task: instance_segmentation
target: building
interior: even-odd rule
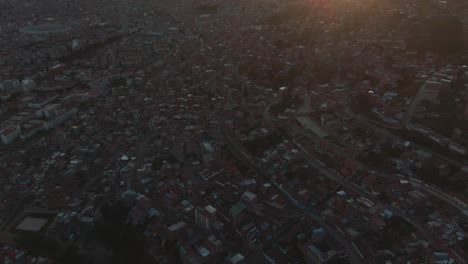
[[[460,154],[466,154],[467,152],[467,147],[460,145],[452,141],[450,141],[448,145],[449,149],[456,152]]]
[[[36,115],[39,117],[48,118],[50,118],[56,115],[56,112],[59,106],[59,104],[50,104],[52,105],[47,105],[40,109],[36,111]]]
[[[22,80],[21,85],[23,89],[23,91],[28,92],[35,89],[36,88],[36,84],[35,84],[34,80],[24,79],[26,80]]]
[[[24,231],[37,232],[39,231],[47,224],[48,220],[43,218],[27,217],[26,217],[21,223],[17,225],[15,229]]]
[[[229,257],[229,262],[227,263],[236,264],[244,263],[245,258],[244,257],[242,254],[239,253],[235,255],[230,258]]]
[[[314,243],[319,243],[324,240],[324,239],[326,236],[326,231],[322,228],[320,228],[313,231],[312,230],[311,238]]]
[[[61,63],[59,64],[58,64],[54,66],[53,66],[49,69],[49,73],[53,76],[55,76],[63,74],[63,71],[65,67],[65,64]]]
[[[232,225],[237,225],[241,223],[242,223],[245,218],[245,211],[247,207],[247,206],[244,202],[240,201],[239,202],[232,206],[229,211],[232,223],[234,224]]]
[[[31,120],[25,124],[22,125],[22,132],[20,136],[21,139],[25,139],[30,137],[32,136],[41,130],[42,130],[43,126],[43,122],[39,120]]]
[[[61,114],[61,115],[54,116],[54,117],[44,122],[44,129],[51,129],[59,125],[64,122],[71,116],[77,113],[78,109],[76,108],[74,108],[70,110]]]
[[[306,262],[309,263],[323,263],[328,260],[327,259],[326,255],[319,249],[316,246],[312,245],[307,245],[309,246],[305,247],[304,253]]]
[[[18,137],[21,132],[21,130],[19,126],[15,126],[17,127],[12,127],[6,128],[0,131],[0,135],[2,140],[2,143],[6,144],[10,144],[11,143]]]
[[[216,253],[220,251],[222,249],[223,243],[213,235],[210,235],[207,239],[206,244],[205,242],[205,247],[211,252]]]
[[[245,191],[242,195],[241,197],[243,201],[249,204],[255,204],[257,201],[257,195],[249,191]]]
[[[296,117],[296,119],[301,126],[305,129],[309,130],[320,138],[324,138],[324,137],[328,136],[328,133],[320,127],[321,126],[307,116],[298,116],[300,117]]]
[[[50,102],[58,98],[58,95],[54,95],[56,96],[46,97],[39,97],[32,101],[27,103],[27,106],[33,108],[40,108],[44,106]]]
[[[182,233],[186,226],[187,226],[185,222],[179,222],[177,223],[170,225],[172,226],[167,227],[168,234],[168,238],[172,241],[176,240],[177,237]]]
[[[207,229],[210,229],[216,217],[217,210],[213,207],[210,205],[207,206],[203,208],[199,207],[198,206],[195,210],[195,219],[196,223],[203,227]]]

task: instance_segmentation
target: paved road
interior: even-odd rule
[[[425,84],[421,85],[411,103],[402,121],[402,127],[407,128],[407,127],[411,121],[413,115],[415,110],[421,99],[421,97],[426,87],[427,82],[426,81],[430,79],[430,77],[423,83]]]
[[[451,197],[436,187],[416,181],[413,179],[409,179],[403,176],[395,175],[391,175],[381,172],[377,172],[374,176],[388,178],[399,180],[406,180],[410,182],[415,188],[420,189],[432,195],[437,197],[450,205],[458,210],[467,217],[468,215],[468,205]],[[418,149],[422,149],[443,160],[447,161],[456,166],[463,167],[465,165],[446,157],[433,152],[421,146],[416,145]],[[356,164],[358,164],[360,169],[370,171],[365,165],[357,161],[353,160]],[[382,130],[388,137],[399,138],[390,132],[386,130]]]
[[[415,96],[413,98],[408,109],[405,114],[400,124],[390,124],[383,122],[382,122],[368,118],[362,115],[357,115],[358,117],[367,121],[367,122],[384,128],[398,130],[405,128],[411,123],[412,117],[420,100],[426,85],[425,81],[420,87],[417,92]]]
[[[377,177],[394,179],[395,180],[405,180],[412,184],[413,187],[424,191],[442,200],[461,212],[463,214],[468,217],[468,205],[464,204],[460,201],[458,201],[452,197],[448,195],[441,190],[436,187],[426,184],[417,181],[417,180],[404,177],[405,176],[387,174],[383,172],[376,172],[374,175]],[[367,166],[356,160],[351,157],[347,157],[355,164],[357,164],[359,169],[366,171],[372,171]],[[330,142],[329,141],[329,146],[333,148],[333,150],[344,155],[344,151],[340,151],[341,147],[337,146]]]
[[[309,216],[321,225],[321,227],[325,229],[327,233],[331,234],[333,238],[344,246],[346,251],[349,255],[351,263],[363,263],[363,257],[359,250],[356,247],[352,241],[342,233],[335,228],[334,226],[327,223],[321,218],[319,211],[312,207],[307,207],[300,203],[285,190],[274,181],[273,180],[274,185],[279,189],[282,194],[288,198],[291,203],[292,203],[298,208],[304,211]]]
[[[401,130],[404,128],[402,124],[396,125],[391,125],[380,122],[366,117],[361,115],[358,115],[359,118],[367,122],[368,125],[377,128],[381,129],[386,135],[391,137],[393,138],[397,138],[401,140],[402,138],[392,133],[392,131]],[[432,150],[421,145],[413,142],[411,142],[412,145],[419,149],[421,149],[435,156],[456,166],[461,166],[459,167],[467,166],[468,164],[464,164],[449,157],[445,155],[437,153]],[[386,128],[384,129],[381,128]]]

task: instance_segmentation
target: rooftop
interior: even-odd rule
[[[41,230],[46,224],[48,221],[47,219],[41,218],[30,217],[26,217],[16,228],[17,230],[28,231],[36,232]]]
[[[208,213],[212,214],[216,213],[217,209],[211,206],[212,205],[208,205],[204,208]]]

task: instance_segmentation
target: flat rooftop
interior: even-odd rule
[[[30,34],[41,34],[56,33],[60,33],[69,31],[71,29],[70,27],[66,25],[54,24],[40,24],[42,25],[29,26],[21,28],[20,31],[21,33]]]
[[[43,218],[27,217],[23,219],[23,221],[18,225],[17,225],[15,229],[23,231],[30,231],[35,232],[39,231],[47,224],[48,220]]]

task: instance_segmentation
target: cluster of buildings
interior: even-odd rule
[[[412,3],[398,9],[378,8],[375,3],[351,2],[338,7],[328,3],[228,2],[208,1],[202,4],[181,0],[169,4],[145,1],[131,2],[70,2],[53,17],[50,13],[36,17],[6,15],[3,30],[12,39],[0,53],[1,138],[0,157],[0,231],[10,233],[32,232],[79,247],[84,258],[94,258],[86,254],[99,238],[93,236],[103,219],[103,208],[118,201],[125,205],[125,225],[133,226],[145,245],[143,251],[157,263],[288,263],[296,262],[321,263],[345,260],[354,263],[464,263],[466,253],[468,165],[414,142],[404,135],[436,137],[437,127],[428,128],[424,118],[435,118],[445,90],[453,91],[457,109],[466,108],[467,69],[435,54],[420,54],[406,48],[404,23],[391,24],[396,14],[406,18],[414,15],[418,4]],[[466,131],[461,114],[454,117],[461,122],[442,146],[466,157]],[[455,184],[435,186],[425,175],[427,164],[437,167],[437,179],[445,177]],[[368,111],[358,112],[353,105],[361,97],[367,98]],[[5,247],[5,257],[27,254],[27,250]],[[40,222],[39,228],[24,230],[27,221]],[[111,257],[105,245],[95,255]],[[26,54],[21,47],[27,43],[36,47]],[[51,31],[37,37],[31,30]],[[48,263],[36,256],[35,263]],[[80,9],[80,17],[72,12]]]

